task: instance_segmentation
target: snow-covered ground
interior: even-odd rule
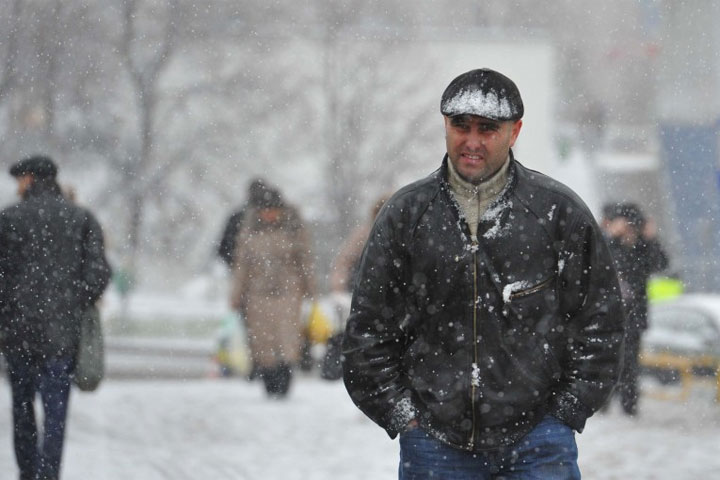
[[[95,394],[73,392],[63,472],[65,480],[144,480],[167,479],[218,480],[227,479],[368,480],[396,479],[398,446],[353,406],[340,382],[328,382],[306,375],[298,378],[288,399],[282,402],[265,398],[260,384],[237,379],[151,380],[107,380]],[[720,405],[713,402],[714,386],[699,384],[685,402],[643,397],[639,419],[627,419],[615,409],[590,419],[586,431],[578,436],[581,470],[587,479],[708,479],[720,476]],[[0,478],[15,478],[16,472],[11,443],[10,397],[7,382],[1,382],[0,392]]]

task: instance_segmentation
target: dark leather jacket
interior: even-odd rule
[[[355,404],[394,438],[414,417],[425,430],[449,445],[468,450],[490,449],[515,443],[547,414],[552,414],[576,430],[582,431],[586,418],[602,405],[620,373],[618,352],[623,338],[623,316],[616,274],[605,241],[590,211],[570,189],[544,175],[526,168],[511,158],[509,185],[479,222],[478,242],[471,241],[470,232],[448,188],[446,157],[439,171],[398,191],[381,210],[364,250],[344,342],[344,382]]]

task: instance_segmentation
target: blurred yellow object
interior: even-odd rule
[[[243,348],[226,348],[220,347],[215,355],[215,359],[218,364],[223,370],[223,375],[236,375],[245,376],[249,374],[251,369],[251,364],[248,352],[244,349],[244,345]]]
[[[332,334],[333,330],[329,317],[324,313],[317,302],[313,302],[310,309],[307,326],[307,337],[312,343],[321,344],[326,343]]]
[[[651,302],[655,302],[674,298],[680,295],[684,292],[684,286],[681,280],[677,278],[666,276],[657,276],[649,279],[647,286],[647,292],[648,298]]]

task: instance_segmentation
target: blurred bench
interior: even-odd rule
[[[683,356],[666,352],[656,353],[644,352],[640,354],[640,365],[652,369],[678,372],[682,387],[679,395],[674,396],[663,392],[657,392],[652,395],[656,397],[675,400],[683,400],[687,399],[694,384],[697,382],[707,380],[697,375],[697,371],[709,371],[714,372],[710,378],[715,382],[716,388],[716,402],[720,403],[720,358],[708,355],[696,356]]]

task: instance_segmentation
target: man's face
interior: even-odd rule
[[[25,174],[16,178],[18,186],[17,193],[22,199],[24,197],[25,193],[33,182],[33,176],[29,174]]]
[[[606,230],[610,236],[620,240],[623,244],[631,246],[635,244],[640,235],[639,230],[636,225],[630,223],[627,218],[620,216],[608,221],[607,228]]]
[[[507,157],[510,149],[515,143],[522,125],[522,120],[500,122],[473,115],[459,115],[451,117],[444,116],[446,135],[447,152],[450,160],[460,176],[475,185],[490,177],[501,168]]]
[[[282,213],[282,209],[277,207],[267,207],[263,208],[259,211],[259,215],[262,221],[266,223],[273,223],[277,222],[279,218]]]

